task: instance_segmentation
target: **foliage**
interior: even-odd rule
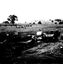
[[[15,21],[18,21],[18,17],[15,15],[10,15],[9,18],[6,19],[9,21],[11,21],[12,25],[13,23],[14,25]]]
[[[40,20],[38,23],[38,24],[42,24]]]

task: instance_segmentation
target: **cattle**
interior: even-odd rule
[[[43,33],[43,40],[47,41],[45,42],[50,41],[58,41],[60,34],[60,32],[58,30],[54,31],[55,30],[52,31],[48,32],[50,31]]]
[[[35,39],[38,41],[49,42],[58,41],[60,36],[60,31],[58,30],[53,30],[49,31],[44,31],[46,32],[38,31],[36,34]]]

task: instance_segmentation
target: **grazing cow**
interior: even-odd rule
[[[58,41],[59,39],[60,33],[57,29],[56,31],[52,31],[48,32],[48,31],[44,33],[43,32],[43,37],[42,38],[44,39],[42,40],[47,42],[52,41]]]

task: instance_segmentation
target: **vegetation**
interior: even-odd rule
[[[35,24],[35,22],[32,23]]]
[[[2,23],[9,24],[9,22],[7,21],[5,21]]]
[[[63,21],[60,19],[55,19],[55,21],[59,22]]]
[[[63,24],[63,20],[62,22],[59,22],[59,24]]]
[[[37,60],[39,59],[39,61],[38,62],[40,62],[40,59],[39,59],[40,57],[42,58],[45,57],[45,54],[47,54],[47,52],[49,57],[52,57],[51,55],[53,55],[54,53],[52,54],[53,51],[55,51],[55,50],[52,50],[51,53],[49,54],[50,50],[54,48],[58,49],[56,47],[57,44],[56,42],[59,41],[59,37],[60,37],[59,33],[60,34],[59,28],[63,28],[63,25],[56,25],[54,24],[54,25],[44,25],[41,23],[41,21],[38,22],[38,24],[35,24],[33,26],[29,28],[29,25],[27,24],[25,25],[23,24],[23,26],[25,26],[26,27],[26,29],[25,28],[22,28],[20,27],[21,25],[19,25],[17,24],[18,27],[20,27],[20,28],[17,28],[16,26],[13,25],[15,24],[15,20],[18,19],[17,16],[14,15],[11,15],[9,16],[8,21],[6,21],[2,23],[12,23],[12,26],[10,27],[10,26],[7,26],[5,27],[5,26],[2,27],[1,25],[0,30],[1,32],[0,32],[0,58],[2,60],[1,62],[2,62],[2,64],[4,63],[5,64],[6,63],[6,64],[9,64],[10,63],[10,64],[16,64],[16,63],[22,62],[21,60],[22,60],[22,58],[24,59],[24,57],[26,56],[27,53],[27,58],[26,59],[28,59],[29,57],[30,56],[31,59],[31,56],[30,55],[33,55],[34,54],[34,56],[32,57],[33,60],[35,60],[35,58],[33,58],[33,57],[35,57],[35,54],[36,54],[36,58],[38,58]],[[36,35],[37,31],[39,31],[42,30],[42,34],[39,36]],[[54,31],[55,29],[58,29],[58,31],[57,30],[56,31]],[[32,50],[27,52],[27,50],[30,50],[31,49]],[[60,30],[62,31],[63,34],[63,29]],[[23,62],[24,62],[24,64],[26,63],[24,61],[26,61],[24,60]],[[63,39],[63,35],[61,37]],[[45,46],[43,46],[44,44],[45,43]],[[41,54],[43,57],[40,56]],[[23,63],[20,63],[20,64],[23,64]],[[30,24],[31,26],[32,24]],[[53,30],[52,32],[51,30]],[[51,36],[53,34],[53,36]],[[48,47],[48,45],[50,46]],[[41,50],[41,48],[43,49]],[[50,48],[49,50],[48,48]],[[34,49],[36,49],[35,51]],[[30,53],[30,55],[28,53]],[[39,56],[38,54],[40,54]],[[41,62],[42,64],[43,62]],[[59,45],[59,42],[58,42]],[[45,47],[45,48],[42,48]],[[29,60],[27,61],[28,62]],[[41,29],[39,30],[39,29]],[[53,44],[55,44],[53,45]],[[41,45],[39,46],[39,45]],[[43,51],[43,50],[45,50]],[[37,53],[37,52],[39,52]],[[59,55],[59,56],[61,56]],[[53,58],[55,58],[53,57]],[[41,61],[43,61],[41,60]],[[10,21],[10,22],[9,22]],[[4,28],[3,27],[4,27]],[[2,28],[2,29],[1,29]],[[44,30],[45,29],[45,30]],[[50,31],[50,32],[49,31]],[[46,42],[46,43],[45,42]],[[53,42],[53,43],[52,42]],[[52,44],[51,43],[52,43]],[[56,44],[55,43],[56,43]],[[49,45],[50,44],[50,45]],[[62,44],[61,44],[62,45]],[[52,46],[51,45],[52,45]],[[41,46],[41,47],[40,47]],[[37,52],[36,51],[37,51]],[[43,53],[43,54],[42,54]],[[29,55],[29,56],[28,56]],[[50,56],[49,55],[50,55]],[[39,58],[38,58],[39,57]],[[63,61],[63,60],[62,60]],[[27,63],[28,64],[28,63]],[[30,64],[30,63],[29,64]],[[32,63],[31,64],[32,64]]]
[[[14,26],[15,21],[19,20],[17,19],[19,18],[15,15],[10,15],[8,19],[6,20],[10,21],[10,24],[11,22]]]
[[[38,24],[42,24],[40,20],[38,23]]]

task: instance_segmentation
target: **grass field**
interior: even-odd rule
[[[58,29],[62,34],[63,32],[63,25],[56,24],[58,25],[54,24],[34,24],[31,26],[24,25],[20,25],[16,24],[18,25],[12,26],[14,25],[10,26],[9,25],[5,26],[1,25],[0,28],[0,32],[16,32],[16,33],[20,32],[20,33],[25,35],[28,34],[36,34],[36,32],[41,30],[42,31],[49,31]],[[22,27],[23,26],[25,27]]]
[[[30,43],[26,44],[21,42],[23,41],[19,41],[18,43],[17,39],[18,39],[17,37],[15,41],[11,41],[15,39],[11,39],[13,38],[12,36],[11,38],[10,37],[8,41],[3,40],[6,42],[2,44],[0,44],[0,59],[2,59],[2,64],[6,64],[4,63],[9,64],[61,64],[59,63],[63,62],[62,58],[63,60],[63,54],[61,57],[60,52],[58,49],[59,46],[62,46],[63,48],[63,41],[61,42],[50,42],[46,43],[48,42],[42,42],[41,40],[41,42],[37,44],[37,42],[33,41],[35,42],[31,41]],[[18,33],[19,31],[19,35],[24,36],[24,37],[29,34],[35,34],[36,32],[41,30],[44,31],[56,30],[57,29],[63,33],[63,25],[52,25],[48,24],[50,25],[46,24],[48,25],[36,24],[37,25],[33,25],[30,27],[27,26],[26,28],[26,24],[24,27],[18,26],[18,28],[16,24],[16,26],[8,26],[10,25],[6,26],[2,26],[4,25],[0,26],[0,32],[7,32],[5,33],[9,32],[13,32],[11,33],[15,32]],[[25,42],[27,41],[22,40]],[[25,40],[27,38],[26,36]],[[59,57],[56,56],[60,55],[59,56]],[[11,36],[13,35],[12,33]],[[60,62],[59,60],[60,58]]]

